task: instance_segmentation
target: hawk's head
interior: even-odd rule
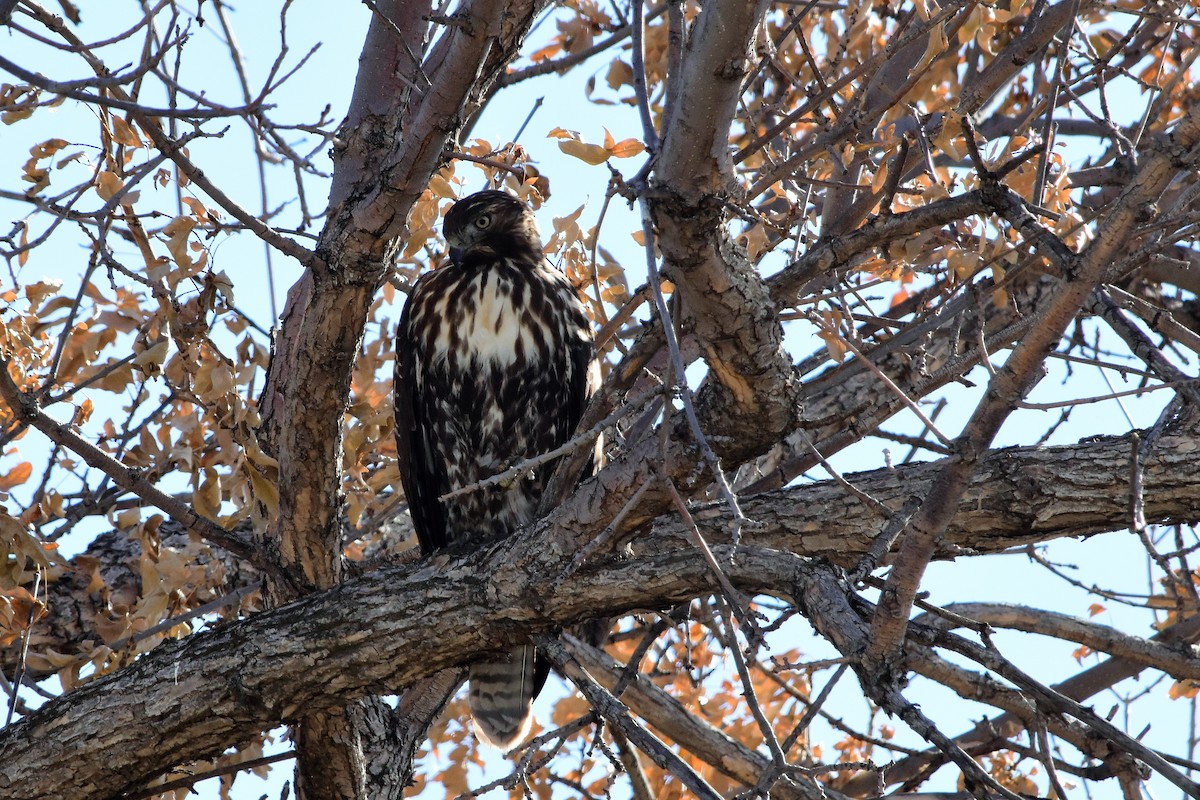
[[[542,245],[534,216],[525,204],[516,198],[503,192],[489,190],[473,194],[456,202],[446,215],[443,225],[444,236],[450,247],[450,257],[455,264],[500,258],[532,259],[539,262],[542,257]]]

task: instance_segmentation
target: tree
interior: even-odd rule
[[[1132,715],[1147,702],[1194,719],[1200,666],[1195,524],[1200,518],[1197,249],[1200,110],[1194,85],[1198,12],[1187,2],[1141,3],[713,3],[365,2],[372,15],[345,121],[284,119],[273,103],[306,64],[288,48],[291,2],[279,3],[280,40],[264,80],[252,82],[226,2],[139,4],[136,23],[113,32],[63,0],[59,16],[32,0],[0,2],[7,35],[60,69],[1,54],[3,119],[14,137],[70,107],[100,124],[34,141],[19,184],[0,189],[14,227],[0,241],[9,274],[0,344],[5,506],[0,655],[13,721],[0,732],[0,789],[22,798],[180,795],[203,774],[261,767],[265,732],[290,726],[297,793],[304,798],[397,797],[410,781],[429,789],[654,796],[867,797],[886,789],[950,788],[980,798],[1068,794],[1075,784],[1140,798],[1147,782],[1196,796],[1195,734],[1143,741]],[[412,277],[440,262],[439,213],[482,175],[536,205],[573,191],[531,163],[532,145],[470,139],[479,114],[531,79],[556,85],[582,73],[593,102],[627,104],[641,127],[591,143],[547,100],[557,146],[608,188],[590,229],[576,211],[555,219],[547,253],[567,271],[594,312],[607,375],[530,528],[480,551],[415,560],[396,478],[388,381],[394,314]],[[512,772],[484,786],[466,768],[481,757],[457,710],[439,718],[469,659],[532,637],[570,682],[542,735],[512,755]],[[234,300],[255,273],[215,267],[218,245],[252,240],[303,268],[270,332]],[[1028,556],[1004,603],[977,602],[973,584],[925,597],[930,564],[951,559],[958,573],[1016,551]],[[259,212],[216,179],[226,130],[251,131],[263,193]],[[1099,556],[1135,541],[1148,568],[1143,592],[1100,584]],[[192,61],[202,29],[217,29],[237,82],[219,85]],[[1146,427],[1078,409],[1135,397],[1158,418]],[[81,244],[73,286],[41,279],[59,242]],[[1152,687],[1121,697],[1121,719],[1088,701],[1144,673]],[[1085,571],[1073,576],[1048,543],[1087,536]],[[604,219],[623,202],[640,213],[637,250]],[[609,461],[596,476],[577,481],[584,451],[603,432]],[[1088,610],[1042,588],[1066,581],[1097,595]],[[603,651],[568,632],[611,619]],[[1019,666],[1032,636],[1055,642],[1038,664]],[[426,740],[454,752],[448,765],[416,758]],[[268,204],[283,175],[295,202]],[[872,710],[865,725],[848,723],[856,701]],[[1123,384],[1096,397],[1094,375]]]

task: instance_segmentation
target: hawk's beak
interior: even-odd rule
[[[449,252],[449,257],[452,263],[457,266],[461,264],[462,259],[464,255],[464,248],[450,247]]]

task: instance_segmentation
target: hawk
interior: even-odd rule
[[[522,460],[552,450],[570,439],[598,378],[591,325],[583,304],[566,276],[546,262],[534,215],[520,200],[500,191],[481,191],[456,202],[444,217],[443,232],[451,251],[449,263],[424,275],[414,286],[399,324],[396,346],[395,404],[398,459],[403,486],[423,555],[497,539],[530,522],[555,463],[544,464],[500,485],[475,490],[441,501],[439,497],[492,476]],[[528,644],[469,667],[469,706],[480,738],[508,750],[526,736],[532,719],[532,701],[546,680],[549,665]]]

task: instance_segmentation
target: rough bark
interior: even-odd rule
[[[992,452],[980,465],[934,557],[941,559],[991,553],[1065,537],[1084,537],[1125,528],[1129,523],[1130,461],[1135,443],[1130,436],[1093,440],[1065,446],[1009,448]],[[838,482],[825,481],[743,498],[743,512],[755,523],[743,532],[748,543],[831,560],[849,568],[864,554],[885,523]],[[110,610],[108,598],[135,597],[140,590],[140,545],[117,532],[101,536],[49,589],[50,613],[35,625],[31,646],[30,676],[39,680],[54,671],[36,657],[40,648],[72,653],[85,640],[101,641]],[[1164,525],[1187,524],[1200,518],[1200,436],[1188,431],[1163,435],[1145,466],[1144,489],[1147,519]],[[913,497],[925,496],[941,461],[847,475],[846,480],[895,511]],[[692,513],[705,535],[719,542],[729,529],[728,512],[716,504],[697,506]],[[259,576],[237,560],[218,553],[228,592],[257,581]],[[672,516],[655,520],[652,534],[637,549],[655,548],[659,542],[687,538],[682,524]],[[186,532],[163,533],[162,546],[182,549],[192,545]],[[0,669],[12,674],[19,652],[14,646],[0,651]],[[93,571],[105,580],[105,590],[87,591]]]
[[[568,585],[558,586],[553,578],[569,563],[572,553],[549,544],[539,529],[463,559],[436,558],[413,567],[388,568],[247,619],[158,648],[128,668],[99,679],[47,705],[0,733],[0,793],[18,792],[28,800],[88,798],[116,794],[180,763],[216,754],[266,728],[334,710],[367,695],[393,692],[480,652],[509,646],[533,633],[547,632],[597,615],[671,606],[714,587],[705,559],[693,550],[680,549],[575,575]],[[740,548],[729,577],[748,592],[771,592],[796,583],[805,562],[787,554],[760,548]],[[730,559],[735,553],[718,547],[719,558]]]
[[[730,125],[751,60],[750,43],[766,6],[765,2],[706,5],[685,48],[682,74],[678,79],[678,99],[657,159],[650,205],[664,260],[664,272],[678,286],[687,327],[697,336],[716,384],[697,399],[698,412],[710,420],[721,420],[722,435],[717,454],[738,461],[762,450],[797,423],[799,390],[790,359],[782,344],[782,331],[765,282],[730,236],[726,224],[729,194],[734,185],[732,159],[728,146]]]
[[[288,570],[289,582],[269,581],[267,595],[272,604],[285,601],[306,590],[328,588],[341,580],[343,572],[339,497],[343,420],[354,363],[372,302],[406,230],[407,216],[458,130],[492,87],[492,79],[515,54],[542,2],[469,3],[456,15],[456,24],[433,27],[442,33],[423,61],[431,3],[378,2],[364,47],[350,111],[335,157],[335,172],[330,198],[331,212],[316,249],[319,259],[290,292],[262,404],[264,448],[278,459],[279,507],[275,526],[262,543]],[[389,742],[387,737],[363,727],[383,716],[383,710],[360,707],[320,712],[297,726],[297,790],[302,799],[399,796],[397,786],[372,785],[364,741]]]
[[[391,567],[239,622],[164,645],[126,669],[93,682],[53,702],[0,735],[0,790],[21,786],[27,797],[84,797],[121,790],[185,760],[201,758],[301,714],[322,713],[364,695],[394,691],[478,653],[591,616],[666,607],[712,589],[712,575],[699,555],[669,530],[646,542],[647,556],[578,573],[562,586],[555,581],[580,544],[540,528],[465,559],[436,558],[415,566]],[[1090,496],[1107,495],[1111,526],[1121,525],[1124,497],[1111,486],[1128,472],[1121,459],[1130,443],[1120,439],[1053,450],[1025,449],[996,453],[976,485],[980,495],[964,497],[963,544],[982,544],[968,533],[978,525],[1007,524],[1009,533],[990,543],[998,549],[1019,541],[1021,528],[1040,530],[1059,515],[1075,525]],[[1189,504],[1191,519],[1200,517],[1196,502],[1195,438],[1167,436],[1146,474],[1151,491]],[[799,579],[799,555],[754,546],[741,549],[728,570],[733,581],[746,591],[788,594]],[[938,465],[922,465],[905,476],[882,474],[855,477],[858,484],[886,497],[889,485],[901,497],[918,488],[916,472],[935,473]],[[804,529],[792,532],[784,541],[805,545],[832,508],[821,508]],[[1021,522],[1006,521],[1015,485],[1033,512]],[[840,489],[822,486],[796,494],[836,493],[848,512],[856,504]],[[1066,454],[1096,468],[1062,476]],[[859,546],[869,543],[872,527],[864,524]],[[960,540],[950,540],[945,554],[954,555]],[[776,505],[775,512],[787,518],[790,508]],[[748,527],[747,538],[768,535]],[[761,510],[751,504],[746,511],[753,518]]]

